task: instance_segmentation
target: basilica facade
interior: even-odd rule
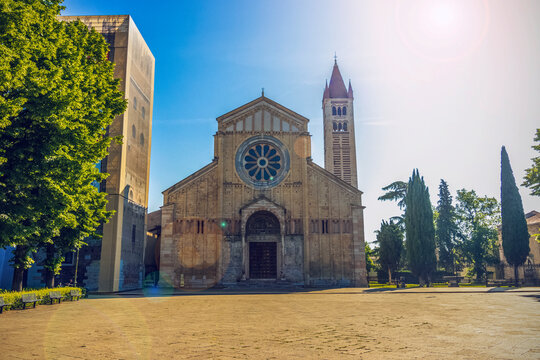
[[[314,163],[311,157],[311,136],[308,130],[308,119],[264,96],[258,98],[217,118],[217,131],[214,137],[214,158],[208,165],[164,191],[161,212],[161,239],[159,262],[160,282],[169,283],[178,288],[204,288],[216,285],[230,285],[252,280],[284,282],[308,286],[367,286],[366,274],[362,192],[358,190],[355,152],[353,98],[352,87],[346,88],[338,67],[335,62],[330,82],[325,88],[323,98],[325,153],[325,169]]]

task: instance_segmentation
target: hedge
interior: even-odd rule
[[[5,303],[11,304],[10,306],[6,306],[3,310],[18,309],[23,309],[22,294],[35,293],[38,300],[37,304],[45,304],[50,303],[50,299],[49,294],[50,291],[59,291],[62,296],[62,300],[70,299],[70,291],[78,289],[82,297],[84,297],[86,293],[86,289],[79,287],[58,287],[56,288],[26,289],[20,292],[16,291],[4,291],[0,290],[0,297],[3,297]]]

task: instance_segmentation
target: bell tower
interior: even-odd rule
[[[348,91],[341,76],[337,63],[335,59],[330,81],[325,87],[322,102],[324,129],[324,139],[325,169],[356,188],[358,187],[355,143],[353,97],[353,92],[350,80],[349,81]]]

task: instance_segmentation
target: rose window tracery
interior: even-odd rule
[[[245,141],[239,148],[236,157],[236,171],[243,181],[257,188],[263,188],[275,186],[281,182],[287,174],[289,165],[289,157],[288,152],[284,145],[277,139],[270,136],[256,136]]]
[[[251,178],[257,181],[265,180],[266,181],[273,180],[274,178],[282,167],[282,158],[276,148],[270,144],[256,144],[250,148],[244,158],[244,167]]]

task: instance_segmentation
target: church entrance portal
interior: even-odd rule
[[[249,245],[249,267],[250,278],[255,279],[276,279],[277,275],[277,247],[275,242],[250,242]]]
[[[249,244],[248,249],[249,253],[248,257],[249,261],[249,278],[254,279],[277,279],[278,257],[278,246],[280,239],[280,227],[279,220],[271,212],[265,211],[258,211],[249,218],[246,225],[246,231],[247,239]]]

